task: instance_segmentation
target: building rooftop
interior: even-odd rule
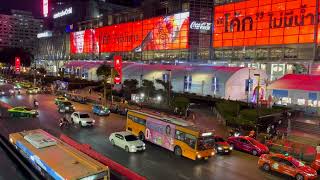
[[[268,88],[271,89],[284,89],[295,90],[314,91],[320,91],[320,75],[313,75],[295,74],[288,74],[273,82]]]

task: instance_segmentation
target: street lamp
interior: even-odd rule
[[[159,102],[163,99],[162,98],[159,94],[157,97],[157,101]]]

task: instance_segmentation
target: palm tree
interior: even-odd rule
[[[143,79],[141,88],[142,90],[146,95],[147,99],[149,99],[149,97],[153,97],[154,95],[156,90],[154,85],[153,81],[148,81],[150,80]]]
[[[105,100],[104,103],[108,102],[107,101],[107,89],[108,79],[111,85],[111,91],[110,89],[111,99],[112,97],[112,86],[114,77],[118,76],[117,70],[116,72],[110,65],[106,64],[102,64],[97,68],[96,73],[98,77],[102,77],[102,84],[104,88],[104,91],[103,96]]]
[[[137,89],[138,81],[135,79],[129,79],[125,80],[123,84],[123,89],[122,87],[124,94],[124,95],[126,98],[130,98],[131,96],[131,94],[136,93],[138,88]]]
[[[156,79],[156,83],[160,84],[163,88],[165,95],[164,97],[168,96],[167,97],[167,102],[170,106],[170,96],[169,98],[172,88],[172,86],[169,81],[164,81],[160,79]]]

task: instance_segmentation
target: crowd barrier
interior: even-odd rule
[[[103,155],[99,153],[92,149],[91,150],[91,146],[87,144],[81,144],[72,139],[67,136],[63,134],[61,136],[60,134],[60,139],[64,142],[75,148],[80,151],[95,159],[100,162],[106,165],[113,171],[125,177],[130,180],[146,180],[146,178],[121,165],[118,163],[117,163]]]

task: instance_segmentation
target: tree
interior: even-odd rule
[[[123,89],[122,87],[124,94],[124,95],[127,99],[131,97],[131,94],[136,93],[138,88],[137,89],[138,81],[135,79],[128,79],[130,80],[125,80],[123,84]]]
[[[164,97],[168,97],[166,98],[168,105],[170,102],[169,92],[170,94],[172,90],[172,86],[168,80],[167,82],[159,79],[156,79],[156,83],[161,85],[164,91]]]
[[[45,75],[47,72],[45,68],[43,67],[39,67],[41,68],[37,68],[37,73],[38,71],[40,75]]]
[[[104,88],[104,91],[103,96],[105,99],[105,104],[107,101],[107,89],[108,79],[110,80],[110,84],[112,84],[113,84],[113,81],[114,77],[118,76],[117,70],[116,72],[111,66],[106,64],[102,64],[97,68],[96,73],[98,77],[102,77],[102,84]],[[111,85],[110,94],[112,99],[112,85]]]
[[[148,81],[150,80],[143,79],[142,84],[142,88],[141,86],[142,91],[146,94],[147,99],[149,99],[149,97],[153,97],[155,94],[156,89],[155,88],[153,81]]]
[[[187,98],[185,97],[174,97],[172,103],[172,104],[174,108],[178,108],[180,111],[185,112],[190,102],[191,101]]]

